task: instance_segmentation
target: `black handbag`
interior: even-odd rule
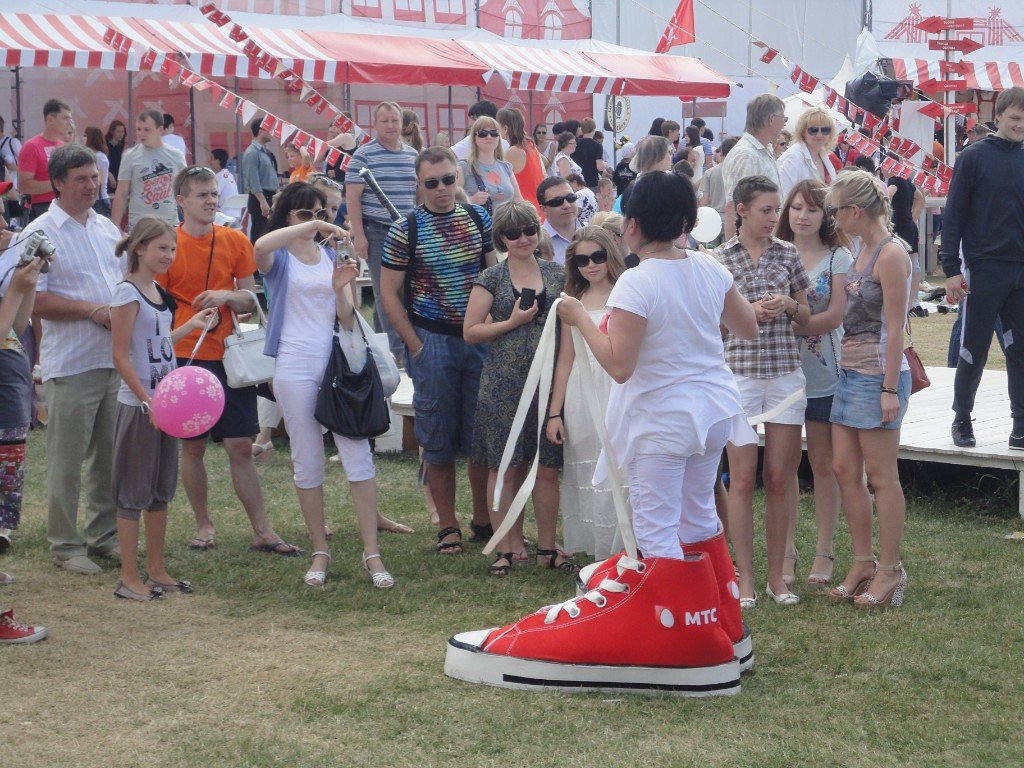
[[[366,349],[366,360],[361,372],[352,372],[337,336],[338,324],[336,320],[331,354],[318,393],[313,417],[324,427],[336,434],[355,439],[379,437],[390,429],[390,415],[379,373],[365,333],[363,338]]]

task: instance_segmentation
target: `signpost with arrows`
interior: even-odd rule
[[[971,38],[953,36],[953,32],[974,30],[974,19],[969,17],[949,17],[931,16],[916,24],[917,28],[929,34],[944,36],[927,41],[929,50],[944,51],[944,61],[940,62],[940,70],[943,75],[966,75],[969,69],[964,63],[952,61],[951,55],[955,52],[966,55],[983,48],[983,44]],[[952,112],[966,115],[977,111],[977,104],[971,103],[955,103],[955,92],[967,88],[967,81],[962,79],[937,80],[933,77],[919,83],[919,88],[925,92],[940,92],[944,94],[944,105],[950,110],[944,123],[945,146],[945,161],[950,167],[953,163],[955,144],[954,138],[955,123]]]

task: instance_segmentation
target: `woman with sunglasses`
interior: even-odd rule
[[[557,136],[557,151],[548,170],[548,176],[566,179],[573,173],[582,174],[582,168],[570,157],[576,149],[576,135],[569,131],[565,131]]]
[[[594,487],[592,480],[601,449],[599,437],[586,402],[582,375],[576,361],[570,325],[563,325],[550,402],[547,414],[546,436],[554,445],[563,445],[563,472],[561,487],[564,544],[568,552],[584,551],[597,558],[606,558],[623,547],[608,481]],[[609,230],[599,226],[588,226],[577,231],[566,253],[566,276],[565,293],[579,300],[594,323],[599,325],[614,284],[626,269],[618,246]],[[612,380],[588,350],[588,360],[583,364],[589,364],[601,413],[606,413]]]
[[[563,290],[565,271],[561,264],[539,260],[535,254],[541,224],[534,208],[523,200],[515,200],[498,207],[493,220],[495,247],[508,252],[508,259],[478,274],[470,295],[464,322],[464,338],[468,344],[489,344],[481,376],[471,458],[477,466],[489,466],[487,499],[492,499],[501,459],[550,306]],[[539,457],[533,455],[539,408],[533,407],[518,437],[498,510],[491,513],[491,525],[496,529],[501,524],[531,460],[540,462],[533,499],[538,535],[538,563],[568,573],[577,571],[571,556],[563,552],[556,543],[559,497],[558,474],[562,461],[561,448],[542,438]],[[514,563],[526,560],[521,522],[500,543],[490,574],[496,576],[507,576]]]
[[[482,206],[491,215],[500,204],[509,200],[522,198],[511,163],[505,160],[501,142],[501,132],[498,122],[490,116],[481,116],[473,123],[470,133],[472,139],[468,159],[459,163],[462,187],[472,203]]]
[[[837,126],[829,111],[820,105],[802,113],[796,123],[794,140],[778,159],[778,168],[782,187],[781,193],[784,200],[792,189],[799,181],[814,179],[828,185],[834,180],[836,171],[832,161],[832,152],[837,140]]]
[[[337,263],[326,245],[348,242],[348,233],[330,222],[323,193],[307,183],[293,183],[284,188],[275,199],[265,234],[254,244],[255,258],[271,300],[265,354],[277,358],[273,386],[290,438],[294,482],[300,506],[314,548],[312,564],[303,581],[309,586],[322,587],[326,581],[330,558],[325,527],[323,483],[325,463],[321,426],[313,417],[317,393],[331,352],[335,325],[340,325],[338,337],[350,363],[358,371],[364,363],[365,348],[357,329],[349,285],[359,273],[355,260],[349,259]],[[387,589],[396,583],[383,567],[377,543],[378,516],[375,470],[369,442],[333,435],[348,481],[363,544],[363,564],[376,588]],[[318,244],[317,235],[327,238]]]

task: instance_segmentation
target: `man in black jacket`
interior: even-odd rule
[[[996,133],[972,144],[957,159],[943,216],[941,262],[945,273],[948,302],[962,302],[963,329],[954,388],[952,438],[958,447],[972,447],[976,444],[970,416],[990,346],[997,316],[1002,322],[1013,428],[1009,440],[1010,448],[1024,450],[1024,268],[1024,130],[1024,88],[1013,87],[999,93],[995,105]]]

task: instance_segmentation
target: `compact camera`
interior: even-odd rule
[[[21,259],[18,265],[20,267],[29,263],[34,259],[38,257],[43,259],[43,263],[40,271],[45,273],[49,271],[49,262],[54,256],[56,252],[56,248],[42,230],[35,230],[26,239],[22,254]]]

